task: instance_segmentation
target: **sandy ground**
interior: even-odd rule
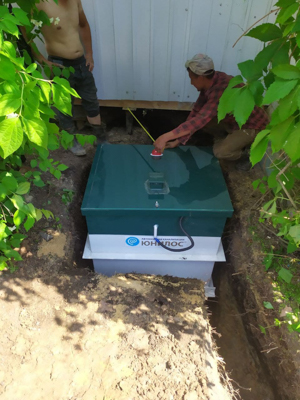
[[[185,280],[139,275],[119,275],[109,278],[102,276],[75,276],[63,275],[48,277],[47,284],[38,278],[27,280],[18,273],[13,277],[5,274],[0,278],[1,292],[1,351],[0,393],[1,399],[60,400],[128,400],[147,399],[221,400],[232,399],[220,382],[218,367],[219,360],[215,350],[204,304],[204,294],[202,282],[195,280]]]

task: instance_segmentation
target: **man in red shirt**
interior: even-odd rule
[[[186,121],[173,130],[162,135],[155,141],[154,146],[157,151],[162,152],[166,148],[173,148],[181,144],[186,144],[192,135],[199,130],[207,131],[214,136],[214,142],[213,151],[215,156],[220,159],[233,160],[238,160],[243,156],[245,147],[249,147],[254,140],[258,132],[264,129],[269,122],[268,116],[264,110],[256,106],[245,124],[240,129],[233,116],[227,114],[223,121],[218,124],[217,117],[217,113],[219,101],[224,91],[233,77],[222,72],[214,71],[214,64],[211,58],[203,54],[197,54],[192,59],[187,61],[185,65],[187,69],[192,85],[196,87],[200,94],[189,115]]]

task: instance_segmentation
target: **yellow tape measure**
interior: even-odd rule
[[[154,143],[155,141],[148,131],[146,129],[137,118],[132,112],[129,107],[128,109],[127,107],[127,109],[130,113],[135,119],[147,134],[151,139]]]

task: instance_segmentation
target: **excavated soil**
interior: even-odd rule
[[[26,279],[19,273],[13,277],[3,276],[1,280],[1,359],[3,367],[0,374],[1,388],[1,399],[61,400],[66,399],[114,399],[118,400],[139,399],[183,399],[188,400],[232,399],[221,383],[218,368],[218,362],[204,305],[204,294],[203,285],[200,281],[138,275],[119,275],[109,278],[90,274],[85,276],[63,274],[49,275],[48,279],[42,278]]]
[[[80,215],[80,207],[95,150],[93,146],[87,146],[87,157],[77,158],[65,150],[54,151],[51,157],[70,166],[59,181],[45,173],[46,186],[41,189],[34,187],[27,198],[37,207],[52,210],[56,219],[38,222],[22,245],[20,251],[24,259],[15,273],[2,272],[0,279],[1,318],[0,381],[1,399],[102,400],[159,399],[168,400],[225,399],[260,400],[299,400],[300,396],[298,389],[299,353],[298,337],[292,338],[284,329],[270,328],[264,336],[258,327],[271,325],[275,315],[262,307],[263,301],[272,301],[270,281],[261,267],[262,255],[250,234],[251,226],[250,210],[258,199],[250,183],[262,174],[258,167],[249,173],[237,172],[232,165],[222,165],[235,211],[234,217],[228,222],[224,235],[227,263],[215,265],[214,280],[217,290],[217,297],[204,303],[203,287],[200,281],[137,275],[121,275],[109,278],[93,274],[91,260],[81,260],[87,232],[84,218]],[[124,111],[107,109],[104,113],[108,128],[108,141],[113,144],[125,143],[151,144],[150,140],[140,127],[134,126],[132,135],[126,135]],[[184,120],[184,113],[149,112],[146,116],[138,115],[154,137]],[[64,204],[62,196],[70,193],[70,203]],[[48,242],[40,236],[46,233],[54,237]],[[205,137],[200,144],[209,145],[209,139]],[[30,168],[28,160],[24,170]]]

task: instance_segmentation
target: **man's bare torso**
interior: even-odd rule
[[[42,33],[44,37],[48,55],[61,57],[69,59],[74,59],[84,55],[84,50],[80,39],[79,30],[79,14],[81,11],[81,3],[77,0],[58,0],[58,5],[52,0],[42,1],[37,5],[38,10],[42,10],[49,16],[47,17],[55,19],[58,17],[60,21],[56,26],[53,21],[50,26],[42,26]]]

